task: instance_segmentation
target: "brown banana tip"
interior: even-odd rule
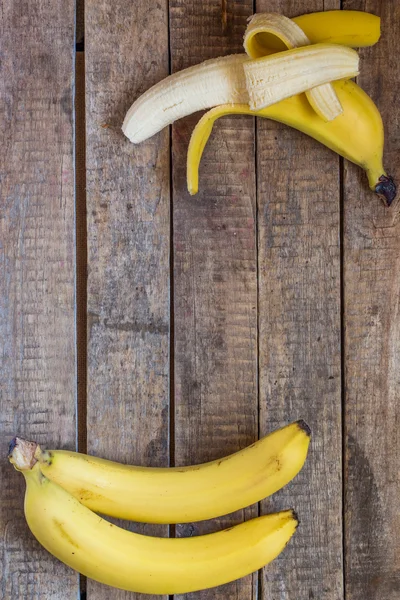
[[[384,204],[389,208],[396,196],[397,189],[393,177],[384,175],[379,177],[379,180],[375,187],[375,191],[379,197],[383,200]]]
[[[297,424],[300,429],[305,432],[308,437],[311,437],[311,429],[307,423],[302,419],[301,419],[297,421]]]
[[[38,443],[25,440],[16,436],[11,441],[9,445],[8,457],[11,463],[19,470],[31,470],[37,461],[35,454],[38,447]]]
[[[299,526],[300,522],[298,515],[298,513],[293,509],[291,509],[291,513],[293,518],[297,523],[297,527]]]

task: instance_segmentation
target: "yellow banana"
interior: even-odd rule
[[[371,99],[358,85],[351,81],[340,81],[332,83],[344,112],[332,121],[326,122],[315,113],[304,94],[297,95],[261,110],[253,112],[248,105],[231,105],[219,106],[206,113],[195,127],[189,145],[187,159],[187,184],[190,195],[198,192],[198,170],[202,154],[216,119],[229,114],[245,114],[267,118],[283,123],[307,134],[350,161],[366,170],[370,187],[390,206],[396,194],[396,188],[392,178],[387,176],[382,164],[384,136],[382,120],[379,111]]]
[[[304,421],[298,421],[272,433],[250,446],[225,458],[196,466],[169,468],[151,468],[124,465],[103,459],[67,451],[36,449],[35,456],[44,475],[64,488],[89,508],[100,513],[129,520],[157,523],[184,523],[214,518],[248,506],[276,492],[294,478],[303,466],[307,455],[310,439],[310,430]]]
[[[322,42],[342,45],[355,48],[362,47],[371,46],[378,42],[380,35],[380,18],[373,14],[361,11],[341,10],[331,10],[333,11],[316,12],[299,16],[292,19],[302,30],[309,39],[311,43],[318,43]],[[257,40],[262,43],[262,37]]]
[[[18,450],[18,444],[11,449],[10,461],[24,474],[26,482],[25,515],[29,528],[38,541],[55,557],[82,574],[100,582],[125,590],[151,594],[180,594],[216,586],[239,578],[257,570],[271,561],[282,551],[295,531],[298,524],[297,515],[291,510],[254,519],[223,531],[202,536],[186,538],[158,538],[145,536],[127,531],[108,522],[83,505],[66,491],[43,475],[37,462],[32,466],[33,459]]]
[[[248,103],[248,98],[244,73],[244,66],[251,59],[243,53],[209,60],[174,74],[161,81],[148,90],[135,101],[126,114],[122,127],[123,132],[135,144],[145,140],[176,120],[199,110],[226,103]],[[330,11],[326,13],[316,13],[304,15],[294,19],[288,36],[288,27],[284,30],[284,34],[280,40],[276,30],[274,34],[255,30],[250,22],[248,29],[253,33],[245,40],[245,47],[252,58],[273,53],[279,50],[286,49],[287,45],[299,45],[299,26],[304,33],[302,43],[307,39],[313,44],[321,42],[352,47],[371,45],[379,39],[380,31],[380,21],[378,17],[357,11]],[[336,97],[325,88],[325,93],[317,92],[310,92],[311,101],[316,110],[326,118],[332,118],[340,112]],[[268,65],[270,76],[275,78],[275,85],[270,88],[271,101],[278,101],[281,84],[279,75],[280,71],[284,71],[293,58],[303,56],[297,53],[279,57]],[[313,84],[317,86],[323,78],[321,71],[331,62],[331,56],[322,55],[313,62],[313,69],[316,79]],[[295,94],[300,92],[299,86],[304,88],[306,76],[299,71],[287,85],[289,93]],[[340,63],[342,67],[346,65],[346,53]],[[336,52],[340,55],[341,49],[337,47]],[[298,32],[294,36],[294,28]],[[259,17],[255,15],[253,20]]]
[[[371,46],[377,43],[380,37],[380,18],[367,12],[359,11],[334,10],[306,14],[289,19],[301,29],[304,36],[308,39],[308,43],[322,43],[337,44],[354,48]],[[292,34],[292,29],[287,26],[286,35],[281,35],[276,31],[267,30],[270,23],[271,13],[256,13],[250,20],[245,33],[244,46],[247,53],[251,58],[256,58],[287,49],[289,38],[289,30]],[[292,35],[291,47],[299,45]],[[267,20],[267,28],[265,29],[265,20]],[[278,18],[282,15],[273,15]],[[280,27],[282,22],[278,21]]]

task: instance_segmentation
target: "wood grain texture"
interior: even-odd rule
[[[346,595],[348,600],[398,600],[400,593],[400,512],[397,504],[400,493],[400,360],[399,356],[400,340],[400,224],[398,199],[389,210],[369,191],[364,173],[347,163],[344,182],[344,236],[345,360],[346,406],[345,501]],[[380,15],[382,20],[382,36],[377,46],[361,51],[362,67],[358,82],[374,100],[381,112],[386,132],[384,163],[387,170],[400,183],[400,142],[399,129],[400,109],[396,92],[400,83],[400,66],[398,62],[400,25],[400,4],[394,0],[387,1],[345,2],[345,8],[364,10]]]
[[[23,515],[24,480],[6,460],[8,442],[16,433],[46,445],[75,449],[75,441],[74,234],[73,101],[74,1],[37,2],[4,0],[1,5],[0,44],[1,65],[0,122],[2,145],[0,160],[1,202],[0,219],[0,453],[2,458],[0,462],[0,595],[2,599],[73,600],[78,595],[78,577],[43,549],[30,534]]]
[[[340,206],[338,157],[318,143],[285,126],[257,119],[257,139],[259,246],[260,434],[302,417],[311,425],[313,440],[306,466],[294,481],[270,499],[262,503],[263,513],[294,507],[300,516],[300,526],[289,546],[263,573],[261,597],[266,600],[339,600],[343,597],[342,574],[342,491],[340,309]],[[257,1],[257,12],[274,11],[290,16],[319,10],[339,8],[339,2],[314,1],[310,2],[288,1]]]
[[[177,122],[173,127],[172,151],[173,181],[173,201],[175,372],[175,461],[177,465],[198,463],[227,455],[251,443],[257,438],[258,426],[257,403],[257,303],[255,210],[254,122],[249,117],[226,119],[217,125],[205,151],[200,170],[200,194],[191,198],[186,189],[186,153],[190,134],[200,115]],[[170,5],[170,45],[173,72],[216,56],[243,51],[242,42],[247,17],[252,13],[252,2],[224,2],[209,0],[201,2],[171,0]],[[222,587],[177,597],[193,600],[251,600],[257,591],[250,576],[237,582]],[[223,528],[257,514],[254,508],[218,520],[177,527],[177,535],[195,535]]]
[[[168,74],[168,18],[166,2],[152,3],[119,0],[113,2],[90,0],[85,5],[86,25],[86,73],[88,252],[88,402],[87,440],[89,452],[112,459],[151,466],[169,466],[169,228],[169,137],[168,130],[135,147],[122,135],[121,126],[125,113],[135,98]],[[87,600],[137,598],[142,596],[116,590],[88,581]],[[154,528],[143,526],[139,530],[146,533],[168,534],[167,527]]]

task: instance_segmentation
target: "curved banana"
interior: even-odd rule
[[[353,48],[372,46],[378,42],[380,37],[380,17],[363,11],[339,10],[333,10],[306,14],[289,19],[300,28],[304,36],[308,39],[308,43],[324,43],[337,44]],[[270,23],[270,16],[281,17],[281,15],[268,13],[257,13],[250,18],[245,34],[244,46],[248,56],[256,58],[287,49],[288,43],[274,31],[273,35],[263,27],[267,18],[267,28]],[[298,45],[293,38],[292,27],[289,31],[288,24],[285,28],[286,36],[290,35],[292,39],[291,43],[292,47]],[[283,26],[282,20],[278,25]]]
[[[248,97],[243,69],[243,63],[250,60],[245,53],[207,60],[202,63],[170,75],[149,89],[134,102],[126,114],[122,127],[124,134],[135,144],[143,141],[177,120],[199,110],[205,109],[223,103],[233,103],[248,102]]]
[[[271,495],[291,481],[301,469],[307,456],[310,439],[310,430],[304,421],[298,421],[272,433],[246,448],[225,458],[196,466],[168,468],[154,468],[129,466],[98,458],[68,451],[36,449],[35,454],[43,474],[64,488],[84,504],[96,512],[129,520],[156,523],[184,523],[214,518],[243,508]]]
[[[176,120],[199,110],[226,103],[249,103],[243,69],[243,65],[250,60],[244,53],[236,55],[209,60],[169,76],[151,88],[136,100],[127,112],[122,127],[124,134],[134,143],[142,142]],[[350,47],[367,46],[376,43],[380,34],[380,19],[376,16],[358,11],[330,11],[303,15],[292,20],[300,27],[311,43],[321,43],[339,44]],[[253,39],[250,46],[253,54],[258,49],[258,56],[264,56],[283,49],[280,40],[276,48],[277,37],[260,32]],[[270,74],[276,74],[279,83],[279,71],[286,65],[282,61]]]
[[[258,13],[252,17],[246,29],[244,40],[244,48],[248,56],[253,59],[264,56],[271,52],[263,52],[263,49],[282,50],[311,45],[310,41],[301,28],[291,19],[283,15],[272,13]],[[309,89],[305,91],[307,98],[314,109],[321,118],[330,121],[337,117],[343,110],[331,83],[328,83]]]
[[[189,145],[187,159],[187,183],[190,194],[196,194],[198,190],[198,170],[202,154],[215,122],[220,117],[231,114],[245,114],[267,118],[286,124],[310,136],[350,161],[362,167],[367,173],[370,188],[376,192],[389,206],[396,195],[396,188],[392,178],[386,175],[382,162],[384,137],[382,120],[379,112],[372,100],[358,85],[351,81],[339,81],[332,84],[345,111],[334,120],[327,123],[315,113],[304,94],[291,97],[257,112],[251,111],[248,105],[228,105],[216,107],[204,115],[193,131]]]
[[[377,43],[380,37],[380,18],[370,13],[362,11],[342,10],[333,10],[329,11],[316,12],[294,17],[293,20],[302,30],[309,39],[311,43],[318,43],[322,42],[333,43],[355,48],[371,46]],[[258,41],[262,42],[262,37]]]
[[[18,470],[22,471],[26,481],[25,514],[29,528],[38,541],[55,557],[82,574],[100,582],[125,590],[151,594],[180,594],[216,586],[237,579],[257,570],[277,557],[284,548],[297,528],[298,522],[296,514],[290,510],[254,519],[223,531],[202,536],[186,538],[156,538],[133,533],[116,526],[92,512],[62,488],[41,474],[38,462],[31,468],[31,461],[23,459],[14,446],[10,459]]]
[[[176,120],[199,110],[226,103],[253,102],[253,87],[257,80],[252,75],[254,70],[246,71],[247,67],[253,63],[257,75],[262,71],[265,91],[262,95],[263,105],[271,104],[285,97],[302,92],[309,88],[331,80],[352,77],[358,73],[358,56],[355,50],[332,44],[315,44],[315,45],[291,49],[277,54],[254,60],[249,59],[245,53],[212,59],[169,76],[148,90],[136,100],[127,113],[122,128],[126,136],[134,143],[138,143],[151,136]],[[260,94],[258,87],[254,92],[259,98]]]

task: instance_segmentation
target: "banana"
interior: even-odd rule
[[[133,533],[116,526],[95,514],[62,488],[41,474],[39,462],[32,465],[34,459],[29,447],[22,451],[20,442],[11,447],[10,460],[26,479],[25,512],[27,523],[32,533],[45,549],[66,564],[82,574],[102,583],[125,590],[151,594],[180,594],[216,586],[244,576],[266,565],[280,554],[296,530],[298,523],[297,515],[291,510],[260,517],[219,532],[190,538],[155,538]]]
[[[126,136],[134,143],[138,143],[148,138],[176,120],[199,110],[226,103],[248,103],[258,106],[261,86],[257,84],[262,77],[264,91],[261,95],[263,105],[271,104],[289,96],[338,78],[352,77],[358,73],[358,55],[354,50],[336,45],[318,44],[316,45],[293,49],[263,58],[254,60],[249,59],[244,53],[210,60],[171,75],[148,90],[131,106],[125,118],[122,129]]]
[[[220,117],[231,114],[243,114],[259,116],[281,122],[307,134],[350,161],[366,170],[370,187],[390,206],[396,194],[396,187],[391,177],[387,176],[382,163],[384,136],[382,120],[379,112],[372,100],[358,85],[351,81],[339,81],[332,84],[344,110],[342,114],[330,122],[325,122],[313,111],[304,93],[292,97],[254,113],[248,105],[220,106],[206,113],[195,127],[190,140],[187,159],[187,184],[190,195],[198,192],[198,170],[202,154],[215,122]]]
[[[265,48],[271,47],[280,51],[293,48],[310,45],[310,40],[293,20],[281,15],[273,13],[258,13],[253,16],[247,27],[244,38],[244,48],[248,56],[253,59],[265,56]],[[322,85],[305,91],[308,100],[319,116],[325,120],[332,120],[342,113],[342,108],[333,87],[330,82]]]
[[[176,120],[200,110],[224,103],[235,103],[248,102],[248,97],[242,64],[250,59],[243,53],[209,60],[171,75],[152,87],[137,99],[127,112],[122,127],[124,134],[135,144],[142,142]]]
[[[245,34],[244,44],[247,54],[252,58],[258,58],[276,52],[284,50],[288,47],[288,42],[283,39],[283,35],[292,37],[292,47],[317,43],[324,43],[337,44],[353,48],[372,46],[378,42],[380,37],[380,17],[363,11],[339,10],[326,11],[310,13],[289,19],[301,30],[308,43],[297,44],[293,36],[293,31],[287,23],[280,19],[277,24],[275,17],[282,17],[273,13],[257,13],[250,18]],[[272,15],[274,27],[279,27],[281,33],[268,31],[263,27],[272,24]]]
[[[243,53],[209,60],[169,76],[151,88],[136,100],[127,112],[122,127],[124,134],[135,144],[142,142],[176,120],[197,111],[226,103],[238,104],[249,103],[243,67],[250,59]],[[327,42],[352,47],[372,45],[378,41],[380,34],[380,18],[360,11],[328,11],[303,15],[291,20],[299,26],[311,43]],[[266,32],[257,32],[249,46],[252,56],[258,48],[257,56],[264,56],[285,48],[282,41]],[[313,106],[326,118],[335,103],[338,110],[337,99],[330,93],[325,100],[317,97],[317,102],[310,95]]]
[[[269,106],[279,101],[317,86],[321,84],[340,79],[353,77],[358,74],[359,61],[357,53],[353,49],[337,45],[321,44],[297,48],[249,61],[243,64],[246,80],[246,85],[249,96],[249,105],[251,110],[256,111]]]
[[[292,480],[301,469],[307,456],[310,439],[310,430],[306,423],[300,420],[270,434],[245,449],[219,460],[195,466],[170,468],[156,468],[129,466],[98,458],[68,451],[35,449],[35,457],[43,474],[64,488],[85,505],[96,512],[129,520],[157,523],[184,523],[214,518],[248,506],[276,492]]]
[[[333,43],[355,48],[371,46],[377,43],[380,37],[380,18],[370,13],[362,11],[340,10],[333,10],[329,11],[316,12],[294,17],[293,20],[302,30],[309,39],[311,43],[318,43],[322,42]],[[262,35],[259,41],[262,42]]]

